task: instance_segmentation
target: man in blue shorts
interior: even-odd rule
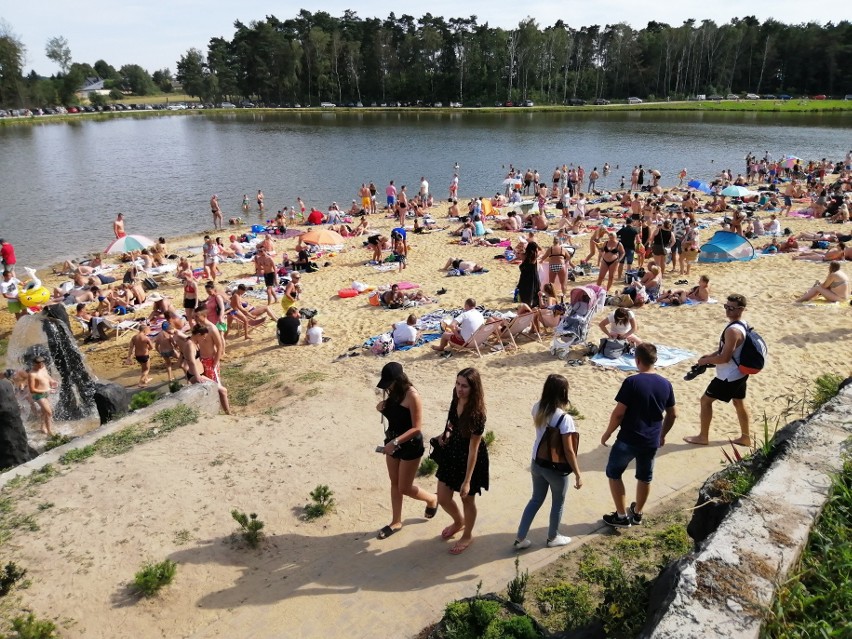
[[[601,439],[601,444],[605,446],[613,433],[619,428],[618,435],[610,453],[606,471],[616,512],[603,516],[603,522],[614,527],[628,527],[641,524],[644,505],[648,499],[657,449],[665,445],[665,436],[673,427],[676,417],[676,408],[673,387],[668,380],[655,373],[654,366],[657,360],[657,349],[652,343],[642,343],[636,347],[635,358],[639,373],[625,379],[615,399],[617,403],[611,414],[609,424]],[[636,500],[626,508],[625,488],[622,476],[628,464],[636,459]]]

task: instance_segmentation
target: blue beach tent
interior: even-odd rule
[[[738,261],[748,261],[755,258],[755,249],[746,238],[735,233],[727,231],[717,231],[711,239],[700,247],[698,262],[712,263]]]

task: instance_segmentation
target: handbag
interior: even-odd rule
[[[555,427],[547,426],[537,449],[534,461],[538,466],[552,470],[562,474],[567,475],[573,472],[564,446],[563,437],[559,429],[565,418],[564,413]],[[569,440],[576,456],[579,446],[579,433],[574,432],[569,434]]]
[[[600,341],[598,353],[609,359],[617,359],[629,351],[629,346],[628,341],[609,338],[602,338]]]
[[[440,442],[440,439],[449,432],[452,433],[452,426],[448,420],[446,424],[444,433],[440,436],[431,437],[429,441],[430,445],[430,451],[428,457],[434,461],[440,466],[446,459],[446,440],[443,446]]]

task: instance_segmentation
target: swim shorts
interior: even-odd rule
[[[264,273],[264,280],[266,287],[272,287],[277,285],[277,275],[273,272],[271,273]]]
[[[42,399],[44,399],[48,397],[48,393],[32,393],[31,396],[33,400],[37,402],[38,401]]]
[[[748,375],[740,379],[732,381],[726,381],[717,377],[712,380],[706,389],[705,394],[714,399],[727,403],[734,399],[744,399],[746,395]]]
[[[183,303],[183,308],[186,309],[193,309],[195,308],[197,303],[197,299],[193,298],[184,298]]]
[[[208,378],[218,383],[219,381],[219,367],[215,363],[215,358],[207,358],[201,357],[200,361],[203,367],[203,375]]]
[[[146,355],[147,356],[136,356],[135,358],[138,363],[143,364],[148,363],[150,357]]]

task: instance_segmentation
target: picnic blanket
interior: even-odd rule
[[[679,348],[661,345],[657,345],[657,351],[658,359],[654,367],[660,368],[673,365],[696,356],[696,354]],[[600,367],[613,368],[623,371],[637,371],[638,369],[635,363],[635,358],[633,354],[627,354],[615,359],[609,359],[598,353],[589,360]]]
[[[418,339],[416,343],[412,345],[399,346],[395,346],[394,350],[399,351],[407,351],[433,341],[440,339],[443,333],[439,332],[435,333],[422,334]],[[380,336],[377,335],[366,339],[362,345],[362,348],[366,349],[370,349]]]

